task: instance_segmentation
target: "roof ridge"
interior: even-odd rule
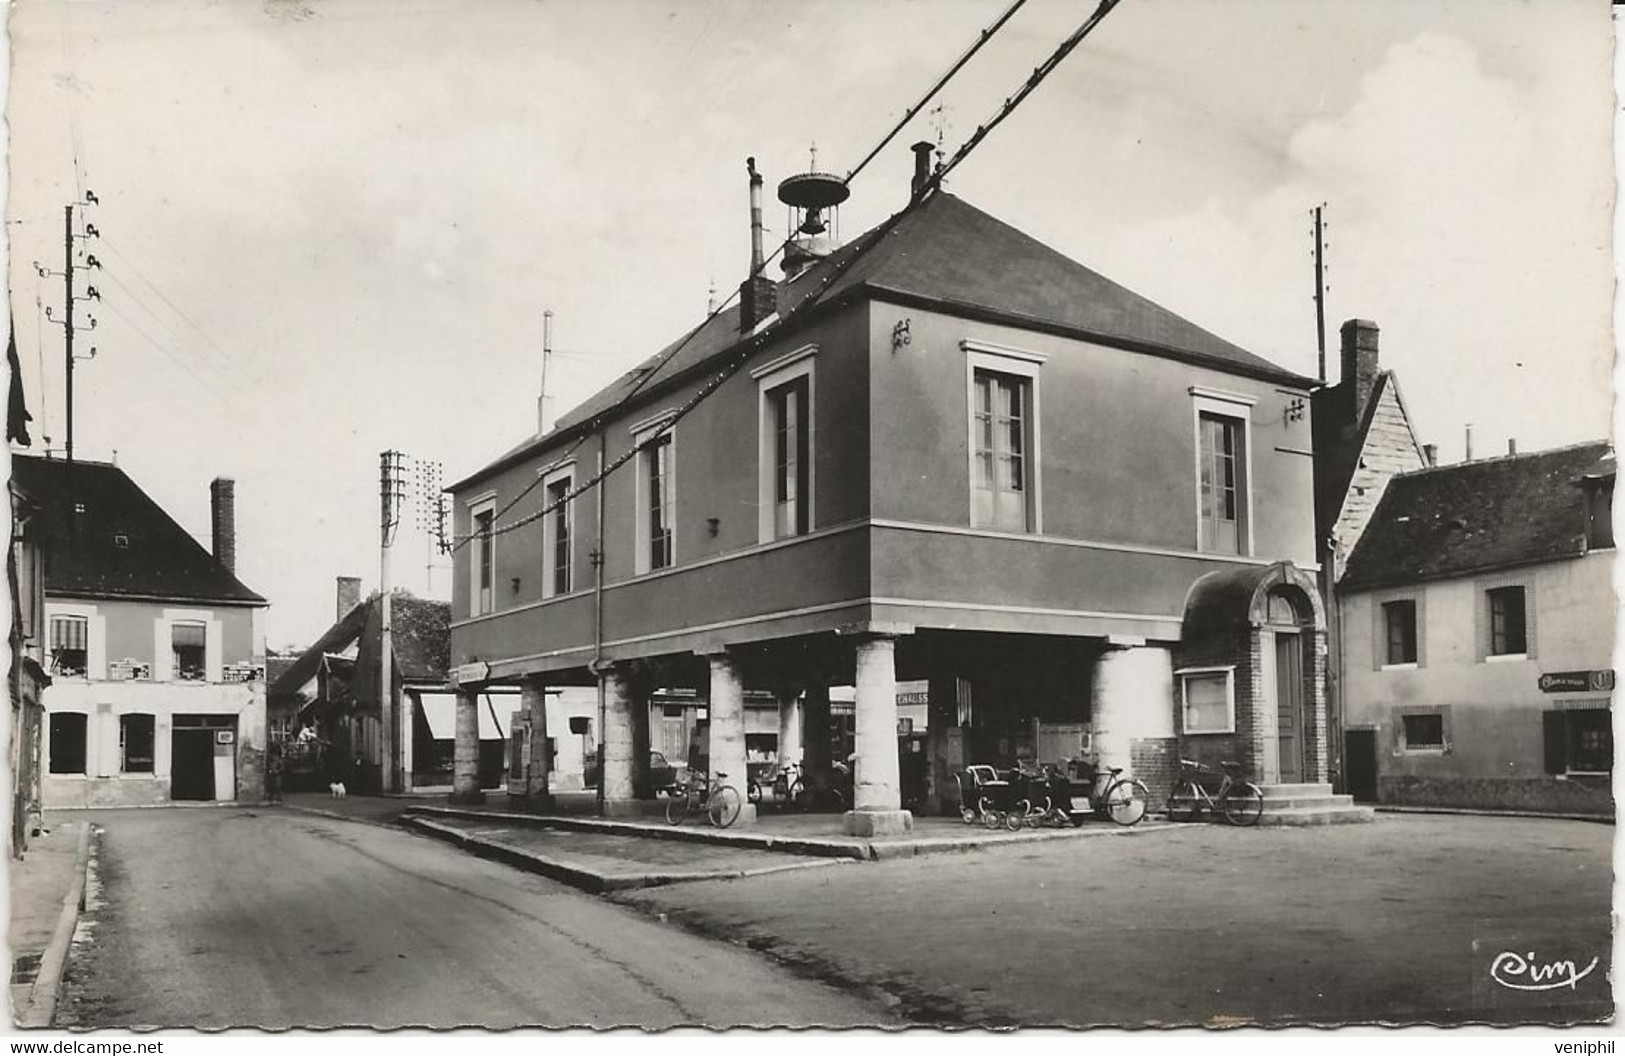
[[[1594,446],[1605,446],[1612,450],[1612,439],[1603,438],[1565,444],[1557,447],[1507,453],[1424,467],[1395,474],[1395,479],[1402,477],[1413,477],[1440,471],[1458,470],[1474,466],[1502,463],[1520,459],[1529,459],[1560,454]]]

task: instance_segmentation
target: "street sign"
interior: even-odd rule
[[[490,663],[482,661],[476,661],[470,663],[459,665],[453,670],[453,680],[459,685],[467,685],[485,681],[489,677],[490,669]]]
[[[1611,669],[1591,670],[1543,673],[1538,680],[1539,690],[1549,693],[1580,692],[1612,692],[1615,685],[1615,673],[1612,668]]]

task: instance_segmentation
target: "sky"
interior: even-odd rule
[[[845,174],[1009,4],[1005,0],[20,0],[10,7],[7,225],[11,303],[36,444],[61,448],[65,430],[61,315],[63,266],[63,206],[76,201],[101,237],[76,244],[102,266],[81,272],[78,347],[75,381],[75,457],[116,462],[207,546],[211,478],[236,479],[238,576],[272,601],[265,625],[270,646],[308,645],[334,618],[334,577],[378,585],[378,452],[392,448],[457,480],[535,431],[543,310],[553,311],[552,393],[561,412],[703,319],[712,285],[721,299],[737,288],[748,267],[747,155],[769,184],[810,166]],[[1337,381],[1336,326],[1351,316],[1374,320],[1422,439],[1459,461],[1470,422],[1478,457],[1609,436],[1612,417],[1612,25],[1599,0],[1234,0],[1126,0],[954,174],[947,189],[1127,287],[1255,353],[1308,376],[1317,373],[1310,210],[1326,204],[1329,382]],[[854,237],[905,204],[915,140],[963,142],[1092,9],[1092,3],[1030,0],[943,91],[941,113],[920,115],[853,183],[840,231]],[[418,527],[414,494],[392,560],[394,582],[425,596],[449,597],[449,574]],[[785,236],[783,211],[769,198],[769,240]]]

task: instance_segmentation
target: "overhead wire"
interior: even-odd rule
[[[627,462],[666,435],[681,420],[732,376],[751,356],[788,326],[790,322],[815,306],[834,281],[883,240],[885,234],[906,216],[920,207],[939,189],[945,177],[977,148],[1098,25],[1121,0],[1101,0],[1093,13],[1056,49],[973,135],[930,177],[918,195],[867,234],[851,253],[837,259],[818,285],[778,321],[739,345],[728,361],[693,396],[639,442],[558,499],[505,525],[496,524],[497,517],[510,509],[541,482],[541,474],[492,517],[492,525],[483,531],[454,537],[453,552],[475,539],[503,534],[533,523],[591,490]],[[588,421],[595,423],[624,406],[646,379],[640,378],[634,389]],[[571,449],[551,464],[566,461],[594,429],[587,428]],[[705,323],[688,334],[678,346],[686,345]]]

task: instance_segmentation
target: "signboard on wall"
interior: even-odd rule
[[[1539,690],[1548,693],[1581,692],[1612,692],[1615,685],[1615,674],[1613,669],[1590,670],[1542,673],[1538,679]]]
[[[489,677],[490,663],[482,661],[477,661],[460,665],[453,669],[453,681],[459,685],[468,685],[485,681]]]

